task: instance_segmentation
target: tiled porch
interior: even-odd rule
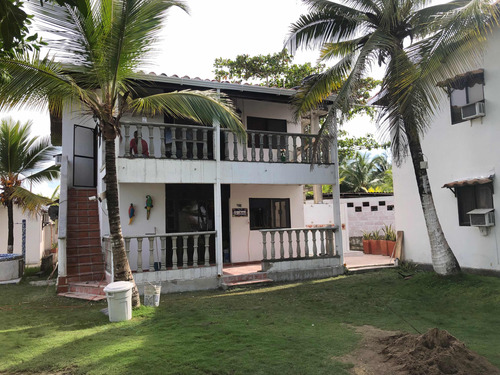
[[[394,259],[388,256],[365,254],[361,252],[356,252],[352,251],[344,254],[344,262],[349,270],[364,268],[374,268],[392,266],[394,265]],[[251,262],[247,263],[237,263],[223,266],[223,272],[224,276],[231,276],[242,275],[259,272],[262,269],[261,262]]]

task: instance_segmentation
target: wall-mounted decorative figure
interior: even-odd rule
[[[128,213],[129,215],[129,225],[131,224],[135,215],[135,209],[132,203],[131,203],[129,207]]]
[[[152,197],[150,195],[146,195],[146,204],[145,208],[147,211],[147,220],[149,220],[150,216],[150,212],[152,207],[153,209],[153,204]]]

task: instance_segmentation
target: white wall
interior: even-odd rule
[[[165,184],[152,184],[145,183],[141,184],[119,184],[120,217],[122,228],[123,236],[136,236],[155,233],[161,234],[165,233]],[[146,195],[151,195],[153,202],[153,206],[149,220],[147,220],[145,205],[146,199]],[[143,241],[143,265],[145,269],[149,263],[148,241]],[[131,266],[134,270],[137,264],[135,252],[137,251],[136,241],[131,242],[131,251],[134,255],[131,258]],[[135,208],[135,215],[131,224],[129,224],[128,209],[132,202]],[[101,233],[104,235],[109,235],[109,227],[107,224],[107,217],[104,213],[103,219],[106,224],[101,221],[101,227],[108,230]]]
[[[23,214],[22,209],[15,206],[14,209],[14,254],[22,254],[22,227],[21,223],[23,219],[27,219],[26,226],[26,264],[35,266],[39,265],[45,248],[44,243],[44,239],[42,236],[42,221],[41,216],[30,217],[27,213]],[[7,253],[8,231],[8,221],[7,208],[3,206],[0,206],[0,253]]]
[[[292,228],[304,228],[303,189],[301,185],[231,185],[230,210],[239,206],[249,209],[249,198],[290,198],[290,215]],[[250,230],[250,211],[248,217],[230,217],[231,243],[231,261],[234,263],[241,262],[258,261],[262,259],[262,234],[257,230]]]
[[[500,97],[497,92],[500,85],[500,47],[500,32],[491,38],[487,51],[484,66],[485,84],[484,89],[486,113],[485,117],[451,125],[451,119],[448,99],[444,99],[432,125],[422,141],[422,147],[429,164],[428,173],[436,207],[444,232],[450,245],[462,267],[496,270],[500,270],[500,252],[498,243],[500,239],[500,217],[498,213],[500,206],[500,186],[498,173],[493,182],[494,192],[493,197],[497,224],[488,236],[482,236],[476,227],[460,227],[458,223],[458,211],[456,198],[449,189],[441,188],[443,184],[458,180],[489,175],[500,171],[500,154],[498,144],[500,137],[500,127],[498,123],[500,116]],[[397,229],[405,231],[404,257],[417,262],[431,263],[430,247],[420,204],[413,170],[409,160],[399,168],[394,168],[394,183]]]

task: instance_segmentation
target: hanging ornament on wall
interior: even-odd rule
[[[147,211],[147,220],[149,220],[150,216],[150,212],[152,207],[153,209],[153,204],[152,197],[150,195],[146,195],[146,204],[145,208]]]
[[[131,224],[135,215],[135,209],[132,203],[131,203],[129,207],[128,213],[129,215],[129,225]]]

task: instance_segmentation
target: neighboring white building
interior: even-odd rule
[[[14,254],[22,254],[22,220],[26,219],[26,266],[40,266],[43,255],[50,252],[53,243],[57,242],[57,236],[55,232],[55,224],[50,221],[46,213],[39,215],[29,215],[26,211],[24,214],[22,209],[14,205]],[[7,208],[0,205],[0,246],[1,252],[6,252],[8,237],[8,221]]]
[[[484,64],[476,70],[450,79],[446,83],[451,93],[450,98],[444,100],[429,130],[422,139],[422,146],[425,158],[428,162],[428,174],[438,215],[446,237],[456,257],[462,268],[476,269],[500,272],[500,222],[496,209],[500,207],[500,187],[497,174],[500,170],[500,128],[499,124],[500,114],[500,32],[490,38],[484,58]],[[430,247],[410,158],[399,168],[394,167],[394,185],[397,229],[404,231],[404,258],[419,263],[432,264]],[[468,213],[474,209],[485,209],[496,220],[497,224],[489,228],[489,234],[483,235],[478,227],[471,226]],[[462,111],[466,118],[471,115],[471,119],[462,120]]]
[[[333,241],[334,232],[330,227],[315,231],[304,227],[303,184],[337,184],[336,146],[332,144],[321,152],[322,163],[311,169],[310,160],[316,136],[302,133],[306,123],[316,132],[319,127],[319,117],[325,114],[324,110],[311,113],[308,118],[296,120],[289,102],[294,90],[235,84],[151,74],[143,77],[153,82],[154,90],[170,91],[188,89],[221,91],[232,99],[248,132],[248,143],[243,145],[216,123],[198,126],[167,118],[122,118],[122,141],[117,139],[116,154],[122,229],[131,266],[138,286],[150,281],[166,281],[163,291],[213,288],[221,285],[224,264],[264,261],[263,268],[271,273],[278,268],[286,276],[273,276],[274,280],[294,278],[306,267],[320,270],[305,277],[339,274],[342,270],[342,241]],[[70,282],[103,279],[101,266],[107,269],[106,279],[112,279],[108,237],[109,233],[105,195],[103,149],[93,118],[73,108],[73,112],[66,111],[59,123],[53,121],[53,129],[62,128],[62,149],[59,260],[59,290],[63,291]],[[148,147],[149,157],[133,157],[130,143],[136,130],[139,137],[136,144],[140,155],[144,139]],[[101,265],[95,248],[102,237],[107,260]],[[146,195],[152,196],[153,207],[147,217]],[[134,205],[135,215],[130,222],[129,207]],[[92,196],[101,198],[102,202],[88,201]],[[280,259],[279,267],[274,264],[273,259]],[[300,262],[308,255],[307,262]]]

